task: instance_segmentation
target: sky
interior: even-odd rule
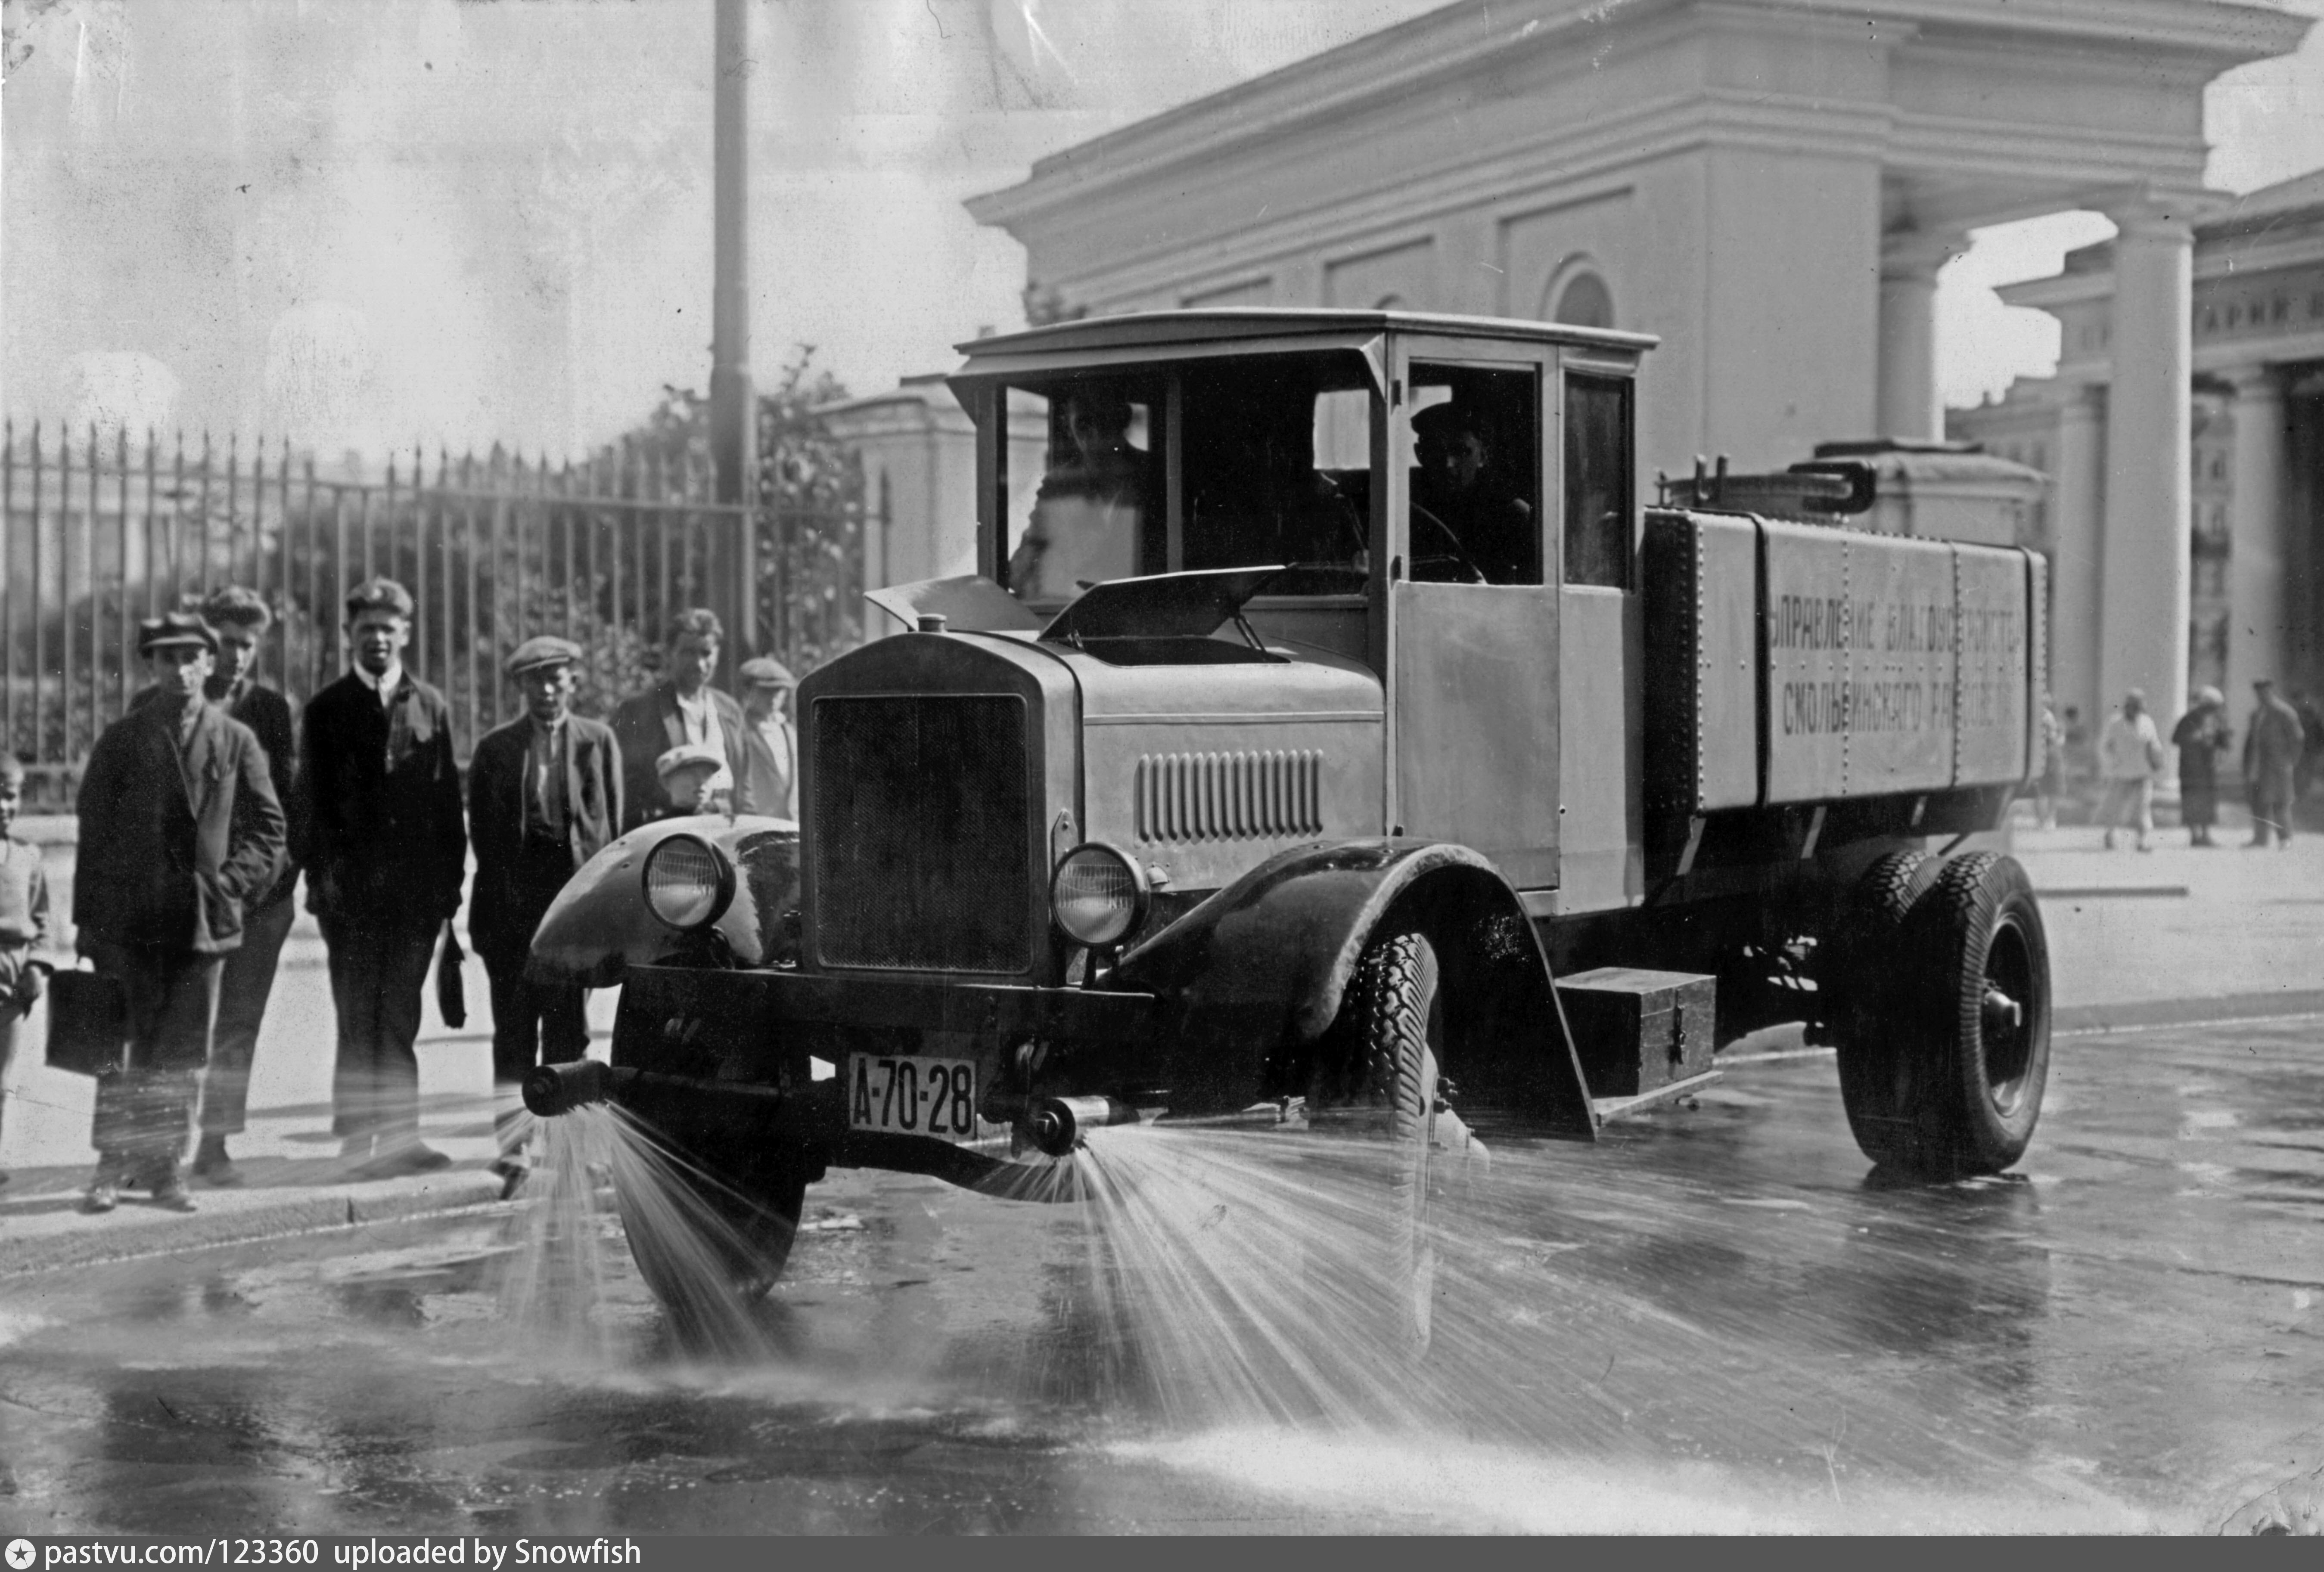
[[[421,445],[573,457],[642,418],[665,384],[705,385],[708,339],[711,0],[6,0],[10,70],[0,94],[0,407],[11,415],[290,437],[323,458]],[[1017,183],[1036,158],[1430,9],[1442,0],[753,0],[751,273],[754,369],[763,385],[802,343],[859,393],[954,363],[949,345],[978,331],[1021,325],[1022,249],[966,216],[964,198]],[[1992,285],[2053,271],[2064,249],[2111,233],[2103,217],[2070,213],[1983,232],[1940,280],[1941,379],[1949,403],[1969,403],[2055,361],[2055,324],[1998,303]],[[2241,191],[2324,165],[2324,29],[2296,57],[2234,72],[2210,89],[2211,183]]]

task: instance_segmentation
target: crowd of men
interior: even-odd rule
[[[725,640],[715,612],[691,609],[674,619],[661,681],[621,704],[610,726],[572,711],[582,649],[553,635],[525,639],[504,662],[525,712],[476,741],[463,785],[446,697],[407,667],[415,605],[401,584],[374,577],[345,599],[348,672],[314,694],[300,716],[255,671],[271,614],[261,597],[237,586],[141,624],[138,648],[151,683],[96,742],[80,785],[74,915],[78,955],[118,984],[127,1019],[124,1063],[98,1078],[91,1141],[99,1156],[83,1206],[102,1213],[135,1188],[169,1209],[194,1210],[189,1181],[227,1187],[243,1181],[227,1143],[243,1129],[252,1060],[301,876],[326,946],[337,1028],[332,1128],[349,1169],[365,1178],[429,1172],[451,1162],[420,1138],[417,1053],[425,983],[468,887],[467,935],[490,980],[500,1176],[512,1196],[529,1172],[515,1088],[536,1062],[577,1060],[587,1047],[584,990],[529,980],[524,965],[537,924],[572,874],[623,832],[659,816],[719,810],[796,816],[797,743],[786,710],[794,679],[771,657],[742,663],[747,703],[709,685]],[[18,1020],[42,990],[48,899],[36,848],[8,838],[0,855],[0,1074]],[[0,838],[15,817],[23,768],[0,759]]]

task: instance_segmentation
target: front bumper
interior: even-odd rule
[[[959,982],[836,978],[781,971],[632,967],[625,975],[608,1074],[587,1080],[588,1100],[609,1099],[650,1123],[678,1146],[707,1158],[739,1143],[793,1147],[811,1173],[828,1166],[882,1168],[926,1173],[979,1189],[1003,1182],[1044,1099],[1117,1097],[1150,1090],[1151,1051],[1161,1038],[1162,1002],[1151,994]],[[967,1144],[850,1128],[844,1096],[846,1055],[855,1053],[924,1053],[977,1062],[980,1115],[993,1126],[990,1137]],[[815,1080],[813,1060],[832,1063],[843,1073]],[[539,1111],[553,1111],[555,1077],[549,1078]]]

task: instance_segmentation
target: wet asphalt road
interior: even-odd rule
[[[590,1222],[603,1282],[559,1293],[565,1323],[514,1299],[542,1214],[520,1208],[0,1282],[0,1528],[33,1533],[1622,1531],[2248,1531],[2273,1521],[2317,1530],[2324,1458],[2324,1023],[2310,1020],[2061,1039],[2043,1125],[2022,1171],[1998,1181],[1898,1187],[1870,1174],[1848,1136],[1828,1056],[1738,1063],[1694,1106],[1610,1129],[1598,1147],[1502,1145],[1486,1179],[1467,1181],[1437,1254],[1435,1336],[1425,1356],[1364,1341],[1279,1244],[1302,1190],[1270,1193],[1266,1148],[1213,1195],[1155,1179],[1157,1205],[1227,1277],[1253,1260],[1281,1281],[1225,1287],[1235,1324],[1109,1321],[1098,1286],[1125,1262],[1093,1250],[1078,1209],[1012,1205],[903,1177],[845,1172],[809,1192],[809,1228],[743,1356],[685,1348],[630,1269],[613,1217]],[[1240,1384],[1173,1382],[1171,1360],[1259,1338],[1283,1357]],[[1330,1384],[1394,1364],[1396,1399],[1350,1429],[1329,1426]],[[1300,1348],[1316,1342],[1345,1358],[1310,1367]]]

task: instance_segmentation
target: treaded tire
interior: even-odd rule
[[[1824,982],[1840,995],[1833,1023],[1844,1107],[1858,1146],[1877,1163],[1893,1162],[1919,1098],[1918,1079],[1903,1024],[1913,967],[1905,930],[1911,909],[1935,881],[1941,865],[1922,850],[1906,850],[1885,854],[1864,871],[1845,904],[1838,942],[1841,963]]]
[[[2014,858],[1979,851],[1947,861],[1905,917],[1904,940],[1910,958],[1883,1047],[1863,1057],[1858,1094],[1849,1098],[1851,1125],[1866,1154],[1882,1165],[1939,1178],[2000,1172],[2022,1157],[2038,1120],[2050,1053],[2050,981],[2045,932],[2030,883]],[[1887,1080],[1866,1071],[1885,1060]],[[1843,1052],[1843,1093],[1848,1096],[1849,1078]]]
[[[1438,958],[1425,935],[1408,928],[1384,932],[1367,946],[1351,984],[1349,1002],[1355,1045],[1363,1057],[1361,1099],[1384,1113],[1390,1155],[1383,1248],[1391,1319],[1406,1342],[1422,1350],[1430,1342],[1435,1264],[1429,1218],[1433,1139],[1439,1067],[1445,1029]]]

